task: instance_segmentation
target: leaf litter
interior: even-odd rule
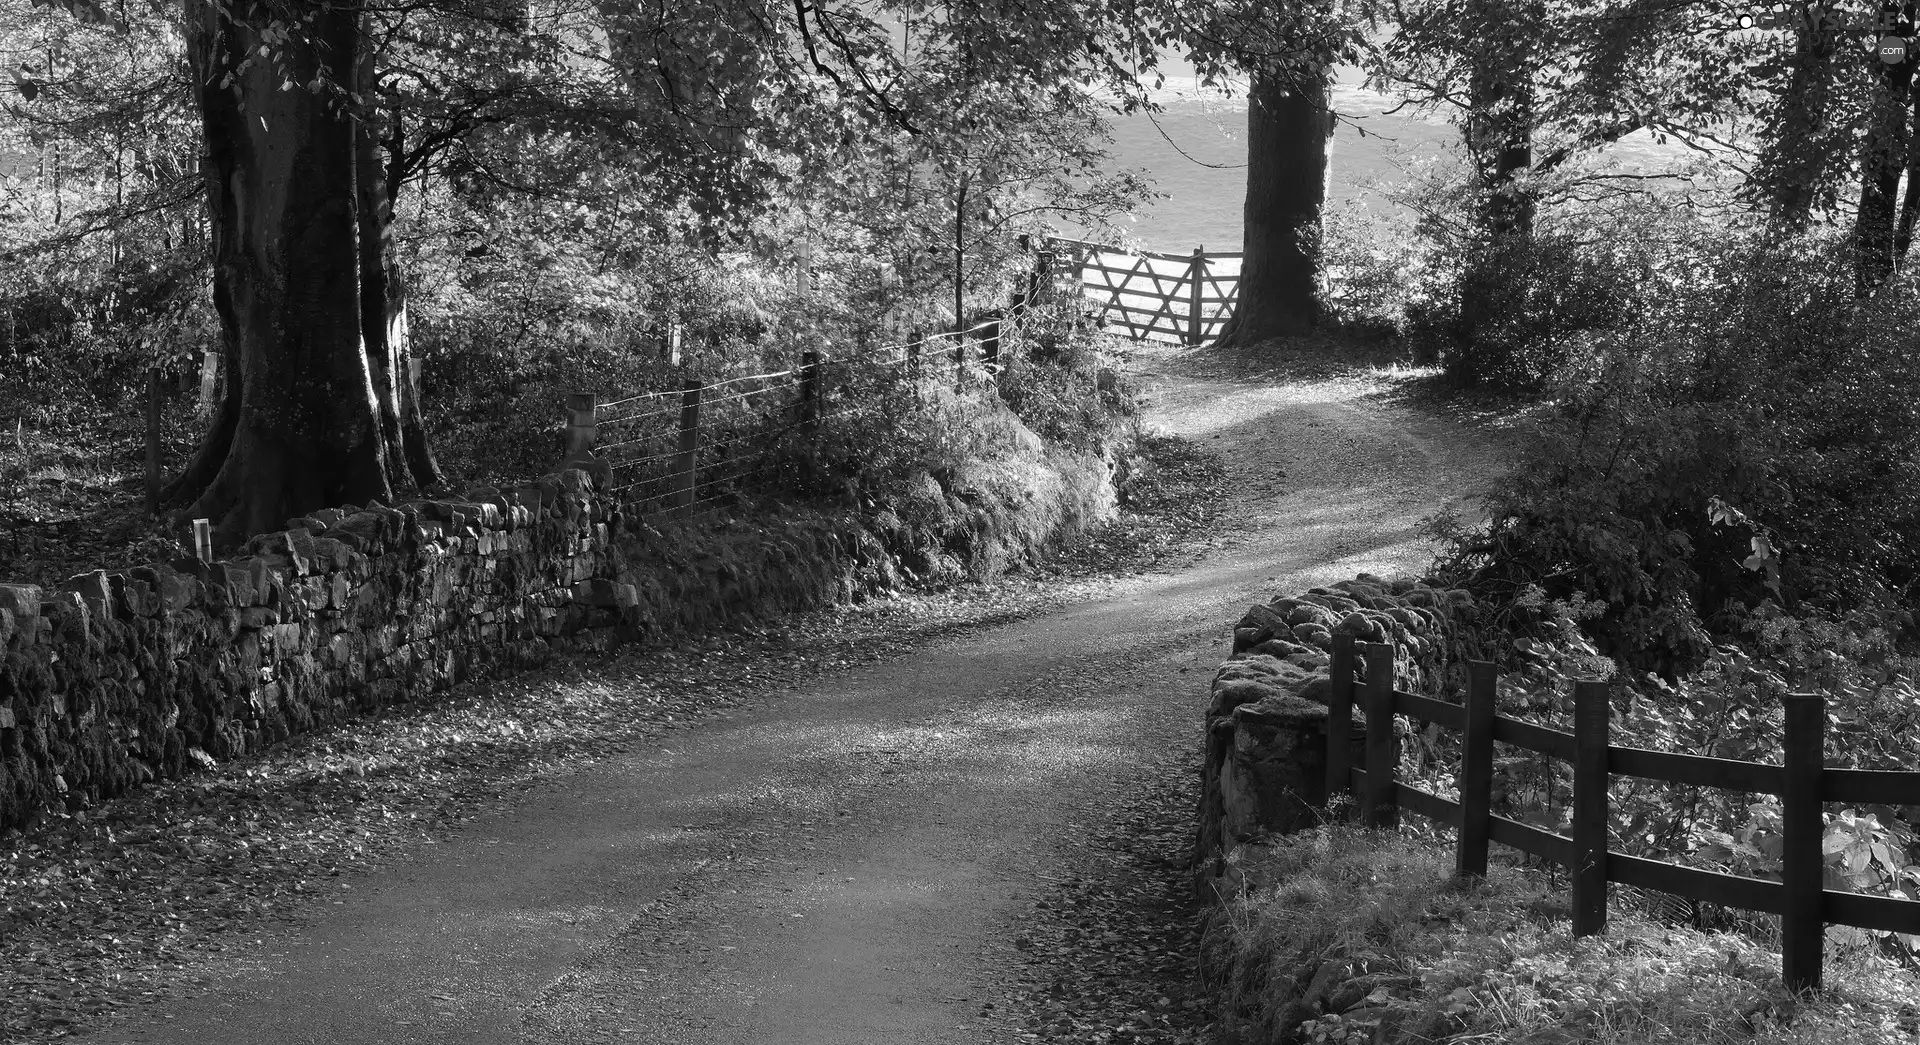
[[[1186,1045],[1210,1040],[1212,1026],[1207,993],[1198,969],[1201,909],[1194,898],[1188,870],[1199,791],[1197,748],[1186,748],[1146,764],[1130,786],[1112,789],[1088,836],[1078,874],[1058,883],[1037,901],[1014,944],[1022,959],[1007,994],[1008,1013],[1019,1024],[1021,1040],[1059,1043]]]

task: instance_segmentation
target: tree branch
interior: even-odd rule
[[[817,5],[809,8],[803,5],[802,0],[795,0],[796,12],[812,64],[835,79],[842,89],[846,89],[844,82],[820,61],[807,30],[805,15],[811,9],[822,31],[847,60],[855,76],[860,82],[867,97],[909,134],[919,135],[923,132],[907,118],[906,114],[869,80],[859,59],[853,52],[850,41],[833,24],[823,9]]]
[[[1630,121],[1620,121],[1545,155],[1531,167],[1531,172],[1537,174],[1547,173],[1582,151],[1615,142],[1626,135],[1646,125],[1646,121],[1637,118]]]

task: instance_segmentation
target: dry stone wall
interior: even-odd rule
[[[825,603],[914,582],[988,575],[1112,514],[1110,465],[1098,457],[1034,450],[1017,480],[992,471],[919,485],[914,512],[885,512],[871,525],[855,513],[792,507],[774,520],[660,529],[626,514],[578,468],[508,490],[480,487],[457,499],[330,509],[292,520],[286,529],[253,538],[238,557],[205,565],[192,560],[76,577],[57,590],[0,584],[0,830],[30,823],[50,808],[82,806],[155,778],[176,776],[393,703],[424,697],[464,680],[507,674],[577,649],[598,649]]]
[[[1213,678],[1207,712],[1202,796],[1194,868],[1196,889],[1204,899],[1236,888],[1233,847],[1268,833],[1286,833],[1317,824],[1326,801],[1324,773],[1332,640],[1335,634],[1353,634],[1358,642],[1394,642],[1396,688],[1435,697],[1464,690],[1460,666],[1449,663],[1447,638],[1474,615],[1474,604],[1465,591],[1439,589],[1404,578],[1390,582],[1364,573],[1355,578],[1251,607],[1235,625],[1232,652]],[[1352,719],[1353,765],[1363,765],[1364,723],[1357,704]],[[1365,678],[1364,658],[1356,656],[1356,682]]]

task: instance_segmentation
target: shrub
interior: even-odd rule
[[[1422,285],[1420,297],[1407,307],[1406,337],[1416,357],[1439,362],[1451,378],[1463,385],[1508,388],[1538,388],[1576,354],[1590,333],[1612,329],[1637,305],[1632,273],[1620,258],[1596,251],[1573,232],[1545,232],[1531,239],[1474,245],[1450,265],[1438,267]]]
[[[844,383],[845,405],[860,408],[837,418],[814,438],[791,438],[784,446],[779,473],[801,493],[836,493],[851,481],[865,494],[878,493],[924,474],[950,475],[962,461],[993,456],[1037,437],[1051,446],[1104,456],[1131,439],[1138,408],[1131,391],[1116,378],[1102,387],[1101,371],[1109,364],[1105,334],[1070,322],[1064,307],[1030,312],[1017,337],[1009,333],[1002,347],[1002,370],[997,397],[981,372],[970,370],[964,393],[956,391],[950,376],[915,386],[906,367],[885,364],[886,357],[848,369]],[[942,350],[925,358],[926,373],[951,375],[951,362]]]
[[[1670,680],[1704,662],[1712,631],[1727,632],[1745,611],[1771,597],[1792,611],[1861,612],[1895,629],[1920,575],[1920,367],[1910,350],[1911,332],[1920,322],[1920,297],[1910,280],[1865,303],[1845,292],[1848,257],[1834,240],[1769,243],[1753,232],[1696,223],[1667,248],[1666,260],[1642,273],[1641,313],[1593,336],[1549,381],[1552,404],[1523,459],[1490,498],[1490,525],[1471,532],[1441,519],[1434,529],[1446,548],[1439,569],[1454,582],[1504,606],[1533,583],[1555,598],[1581,592],[1608,605],[1589,626],[1605,650],[1638,670],[1658,670]]]
[[[1328,326],[1354,338],[1386,340],[1402,335],[1415,287],[1421,283],[1427,264],[1425,252],[1406,250],[1404,231],[1378,214],[1352,205],[1326,212],[1321,254],[1328,274],[1323,318]]]
[[[1068,303],[1032,310],[1023,324],[1024,335],[1004,348],[1000,393],[1005,402],[1034,432],[1054,445],[1097,453],[1106,451],[1118,419],[1130,424],[1139,411],[1133,393],[1118,376],[1111,353],[1112,337],[1086,324],[1072,323]],[[1102,371],[1109,373],[1102,388]]]

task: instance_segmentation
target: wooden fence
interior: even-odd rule
[[[957,391],[977,379],[998,387],[1003,339],[1017,336],[1018,324],[992,319],[962,331],[859,351],[837,360],[815,350],[802,352],[800,364],[792,369],[707,382],[688,380],[681,387],[606,400],[594,393],[569,394],[563,409],[567,452],[561,466],[604,467],[611,475],[611,490],[636,512],[654,511],[672,518],[691,518],[722,509],[745,484],[761,478],[781,439],[794,431],[810,437],[833,421],[879,408],[876,391],[892,374],[918,394],[922,380],[951,381]]]
[[[1213,338],[1231,315],[1238,293],[1241,252],[1207,252],[1202,246],[1187,255],[1147,251],[1131,251],[1121,247],[1052,236],[1045,242],[1055,259],[1055,268],[1070,271],[1076,278],[1083,299],[1097,311],[1101,322],[1122,327],[1135,340],[1168,338],[1196,347]]]
[[[1393,644],[1355,643],[1351,635],[1340,635],[1333,646],[1327,756],[1327,794],[1357,793],[1364,823],[1391,827],[1402,807],[1457,829],[1456,871],[1466,877],[1486,874],[1489,841],[1500,843],[1569,868],[1574,935],[1598,934],[1605,926],[1608,883],[1612,882],[1782,916],[1783,979],[1791,989],[1819,986],[1826,923],[1920,934],[1920,902],[1823,888],[1823,802],[1920,806],[1920,772],[1824,768],[1825,705],[1819,693],[1787,696],[1783,766],[1610,745],[1608,685],[1590,680],[1576,683],[1574,732],[1568,733],[1496,714],[1494,664],[1470,660],[1465,706],[1392,688]],[[1615,774],[1693,786],[1778,796],[1782,801],[1782,880],[1778,882],[1690,868],[1608,849],[1608,780]],[[1573,763],[1571,837],[1491,814],[1493,746],[1498,741]],[[1403,714],[1464,735],[1456,802],[1395,781],[1399,752],[1393,716]],[[1348,765],[1356,646],[1364,657],[1368,676],[1359,695],[1366,725],[1364,769]]]

